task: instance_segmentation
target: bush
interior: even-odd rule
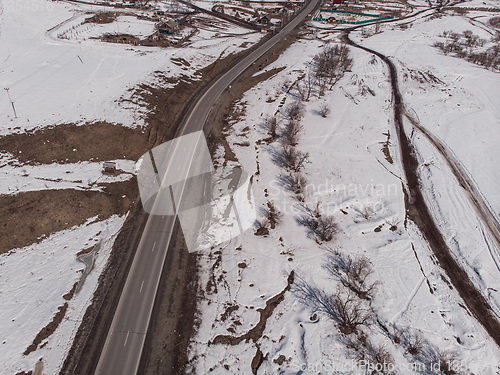
[[[299,200],[303,201],[304,200],[305,190],[307,186],[307,181],[305,177],[304,177],[299,173],[290,173],[287,177],[288,189],[297,196]]]
[[[300,121],[304,115],[305,109],[304,105],[298,101],[295,101],[295,102],[288,105],[285,109],[285,114],[288,118],[289,120],[294,121]]]
[[[273,117],[270,116],[265,119],[265,126],[267,130],[268,133],[274,142],[275,138],[276,140],[277,132],[278,122],[277,118],[273,116]]]
[[[318,214],[311,215],[311,210],[309,215],[303,217],[298,220],[300,224],[308,228],[310,232],[314,237],[318,244],[331,241],[335,236],[338,231],[338,227],[333,216],[329,216]]]
[[[368,278],[372,275],[373,271],[372,265],[368,258],[362,256],[352,257],[348,255],[347,256],[339,252],[335,252],[327,258],[327,262],[324,267],[330,275],[337,279],[346,287],[356,294],[361,299],[371,300],[378,284],[377,282],[369,282]]]
[[[329,85],[331,90],[336,82],[344,76],[345,72],[351,69],[353,62],[352,57],[351,59],[349,49],[345,44],[333,46],[325,46],[321,52],[314,57],[315,69],[315,74],[318,80],[322,84]]]
[[[347,335],[356,332],[358,327],[362,325],[369,325],[371,318],[371,312],[363,307],[362,303],[355,295],[348,291],[347,293],[339,289],[333,294],[328,294],[316,287],[310,285],[303,280],[299,280],[295,285],[294,290],[300,301],[314,310],[325,314],[337,323],[341,332]]]
[[[277,209],[273,201],[268,201],[266,205],[267,205],[266,214],[267,222],[268,220],[271,229],[275,229],[275,228],[280,222],[282,217],[282,213]]]
[[[330,108],[327,103],[323,104],[322,104],[319,109],[319,114],[324,118],[326,118],[330,112]]]
[[[303,127],[298,120],[290,120],[285,127],[281,135],[281,138],[282,144],[292,146],[296,146],[298,143],[299,137],[299,133],[302,131]]]
[[[298,172],[304,168],[304,164],[308,161],[309,154],[302,152],[291,146],[283,146],[282,151],[280,157],[280,162],[281,166],[287,169],[292,172]]]

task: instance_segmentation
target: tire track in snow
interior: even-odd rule
[[[400,155],[406,177],[405,202],[407,210],[407,215],[419,228],[428,243],[438,261],[469,310],[488,333],[493,340],[500,346],[500,323],[497,319],[493,310],[486,299],[476,287],[472,284],[468,275],[452,254],[430,211],[429,206],[424,198],[418,172],[419,165],[416,155],[416,150],[404,130],[403,116],[406,114],[403,100],[399,90],[397,72],[395,65],[386,55],[364,46],[358,44],[349,38],[349,33],[361,26],[349,28],[344,31],[344,39],[347,44],[377,56],[388,66],[392,90],[394,114],[394,123],[400,149]],[[478,198],[475,194],[473,187],[467,184],[466,176],[458,169],[457,179],[464,179],[464,189],[470,189],[471,196]],[[430,9],[426,9],[400,19],[410,19]],[[444,157],[447,158],[446,149],[442,149],[445,153]],[[458,167],[454,162],[450,162],[454,167]]]

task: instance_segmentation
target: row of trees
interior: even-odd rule
[[[439,49],[445,54],[451,54],[457,57],[462,58],[470,62],[496,71],[500,70],[500,47],[498,43],[500,40],[500,34],[498,34],[490,41],[495,44],[485,50],[477,52],[478,48],[484,47],[488,41],[479,37],[469,30],[462,33],[457,33],[446,31],[441,35],[446,40],[443,42],[439,41],[434,43],[434,46]]]
[[[361,255],[353,256],[344,254],[338,251],[331,251],[323,267],[331,278],[341,282],[334,293],[328,293],[298,277],[295,283],[293,291],[300,301],[316,312],[323,313],[335,322],[340,330],[344,335],[341,340],[347,347],[351,349],[358,360],[370,363],[372,367],[376,369],[372,374],[379,374],[392,375],[398,373],[393,356],[387,348],[389,342],[399,345],[404,349],[404,355],[415,368],[430,374],[452,375],[465,374],[463,365],[458,354],[454,351],[439,348],[429,342],[416,330],[391,324],[387,328],[372,307],[370,301],[374,298],[379,282],[374,279],[372,263],[366,257]],[[388,342],[380,341],[375,345],[366,333],[373,331],[372,327],[379,327],[381,332],[388,338]]]
[[[301,100],[308,101],[315,90],[321,97],[327,89],[332,90],[334,85],[351,69],[353,61],[350,55],[349,48],[344,44],[332,46],[326,45],[321,52],[314,57],[311,65],[311,69],[297,82],[296,87],[297,93]]]

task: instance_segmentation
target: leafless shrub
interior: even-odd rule
[[[298,120],[290,120],[284,128],[284,129],[281,134],[281,140],[284,145],[295,146],[298,144],[299,137],[299,133],[302,131],[303,127]]]
[[[281,153],[280,160],[281,165],[287,169],[292,172],[299,172],[303,167],[304,169],[304,165],[308,160],[309,154],[302,152],[291,146],[283,146]]]
[[[314,87],[317,83],[317,81],[313,74],[312,75],[309,71],[302,80],[298,81],[296,85],[297,87],[297,91],[302,101],[309,101],[311,95]]]
[[[394,343],[402,345],[406,350],[410,354],[414,356],[419,356],[424,352],[424,348],[429,345],[420,332],[412,330],[408,328],[404,327],[399,327],[394,325],[390,325],[389,330],[389,335],[394,342]]]
[[[270,224],[268,219],[266,218],[260,220],[256,220],[255,224],[256,232],[253,234],[260,236],[268,235],[269,233],[269,228]]]
[[[344,338],[343,341],[347,348],[354,350],[354,354],[356,355],[360,367],[364,365],[367,374],[378,374],[393,375],[397,374],[397,367],[395,364],[394,358],[383,343],[373,344],[369,338],[363,330],[358,330],[355,335],[351,335]]]
[[[276,140],[277,133],[278,121],[276,117],[272,116],[268,116],[265,120],[265,125],[268,133],[274,142],[275,138]]]
[[[438,350],[436,353],[436,361],[439,365],[438,374],[450,375],[454,375],[463,374],[463,371],[461,371],[461,363],[458,355],[456,352],[448,350]]]
[[[322,83],[329,86],[331,90],[336,82],[342,78],[346,71],[351,69],[353,61],[350,56],[349,49],[346,45],[342,44],[342,45],[331,46],[329,45],[324,47],[322,51],[314,57],[315,67],[315,74],[318,80]]]
[[[449,31],[444,31],[441,36],[446,39],[444,42],[440,41],[433,43],[434,47],[440,49],[445,55],[449,54],[453,54],[457,57],[462,58],[472,63],[483,66],[486,68],[494,70],[500,70],[500,46],[498,46],[498,35],[493,37],[490,41],[494,45],[481,52],[474,51],[479,47],[483,47],[488,41],[476,35],[470,30],[467,30],[460,34]]]
[[[302,279],[295,283],[294,291],[302,303],[315,310],[326,314],[337,323],[341,332],[347,335],[356,332],[357,328],[362,325],[369,326],[371,318],[371,312],[365,308],[362,303],[354,294],[339,289],[333,294],[329,294],[316,287],[310,285]]]
[[[321,215],[311,215],[311,211],[308,216],[306,215],[298,219],[299,224],[304,226],[308,228],[311,234],[313,234],[315,239],[317,243],[329,242],[333,239],[338,231],[338,226],[333,216]]]
[[[394,342],[402,345],[413,358],[414,363],[420,368],[425,369],[426,373],[442,375],[457,375],[468,374],[456,352],[436,347],[430,343],[419,333],[407,328],[401,328],[393,326],[390,330]]]
[[[300,121],[304,115],[305,109],[304,105],[300,102],[299,101],[295,101],[287,106],[285,109],[285,114],[288,118],[289,120],[294,121]]]
[[[419,353],[421,353],[424,347],[427,343],[423,336],[419,332],[415,332],[415,333],[407,335],[405,339],[405,345],[408,351],[411,355],[416,355]]]
[[[327,263],[324,264],[324,267],[330,275],[337,279],[346,287],[356,294],[359,298],[368,300],[372,299],[378,283],[367,281],[373,273],[373,268],[369,259],[363,256],[352,257],[349,255],[345,255],[339,252],[335,252],[327,257]]]
[[[271,229],[275,229],[275,228],[280,222],[282,217],[282,213],[277,209],[273,201],[269,201],[265,204],[267,205],[266,213],[266,217]]]
[[[338,231],[338,227],[333,217],[331,216],[322,216],[317,219],[317,227],[315,233],[318,239],[322,242],[328,242],[332,240],[335,235]]]
[[[328,104],[325,103],[321,105],[319,109],[319,114],[324,118],[326,118],[330,112],[330,108]]]
[[[362,217],[366,220],[369,220],[374,214],[374,210],[372,206],[367,205],[365,206],[364,206],[360,213]]]
[[[287,181],[289,190],[296,195],[299,199],[299,200],[303,201],[304,199],[305,190],[307,186],[307,182],[306,178],[299,173],[290,173],[287,177]]]

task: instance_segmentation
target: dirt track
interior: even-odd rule
[[[418,162],[415,150],[404,130],[403,117],[405,109],[398,85],[397,71],[391,60],[381,53],[353,42],[349,37],[349,32],[355,28],[345,31],[345,40],[350,45],[375,55],[385,62],[389,69],[392,89],[395,124],[406,181],[405,203],[408,217],[417,225],[429,244],[440,265],[444,270],[470,311],[483,326],[496,343],[500,346],[500,324],[483,296],[470,281],[468,276],[455,259],[447,245],[445,240],[431,214],[423,196],[418,174]],[[443,149],[445,157],[462,187],[467,190],[470,196],[482,201],[481,196],[476,194],[467,183],[463,184],[465,176],[460,173],[455,174],[455,163]],[[477,203],[472,201],[475,208]],[[434,147],[439,145],[433,143]],[[487,215],[486,211],[482,213]]]
[[[434,135],[425,128],[404,109],[404,113],[415,129],[421,132],[431,143],[439,153],[443,156],[456,179],[460,185],[467,193],[469,200],[483,223],[489,230],[498,248],[500,248],[500,224],[496,216],[474,182],[465,170],[465,168],[444,143],[443,143]]]

